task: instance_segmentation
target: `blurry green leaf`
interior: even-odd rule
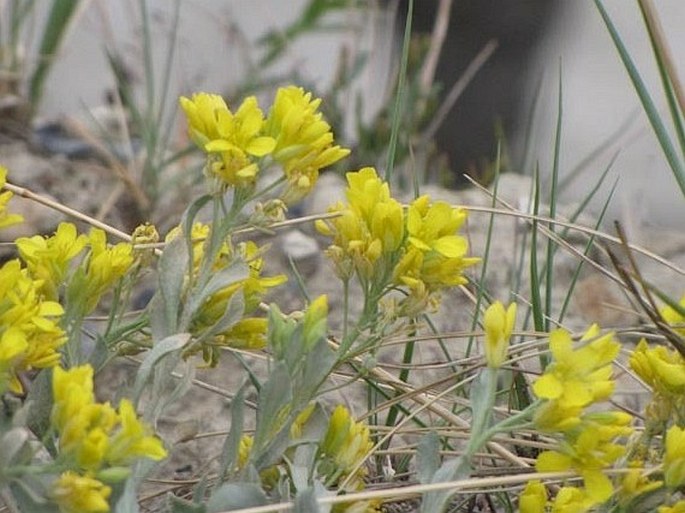
[[[440,439],[436,432],[432,431],[421,438],[417,447],[417,471],[420,484],[426,484],[430,482],[432,478],[440,467],[440,456],[439,452],[440,446]]]
[[[137,461],[133,466],[131,476],[127,479],[122,492],[113,509],[114,513],[137,513],[140,511],[137,494],[140,484],[151,470],[157,463],[146,459]],[[112,502],[112,497],[109,501]]]
[[[44,499],[45,494],[43,488],[43,484],[33,476],[24,476],[19,480],[13,481],[10,486],[11,495],[15,502],[15,510],[20,512],[43,513],[54,513],[54,504],[49,503]]]
[[[250,483],[232,483],[228,484],[224,484],[217,488],[207,502],[206,513],[217,513],[239,509],[259,506],[267,504],[267,497],[258,485]]]
[[[311,0],[309,2],[295,22],[286,27],[270,31],[259,40],[257,43],[266,47],[266,53],[260,62],[260,66],[264,67],[274,62],[286,49],[289,44],[295,39],[306,33],[323,28],[319,23],[325,15],[335,10],[339,10],[348,8],[353,4],[348,0]]]
[[[186,333],[179,333],[168,337],[156,343],[150,351],[146,355],[137,373],[133,391],[133,400],[135,405],[139,401],[145,386],[150,377],[153,370],[160,360],[171,353],[178,351],[187,343],[190,338],[190,334]]]

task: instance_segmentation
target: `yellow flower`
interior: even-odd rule
[[[581,347],[573,350],[573,342],[569,333],[562,329],[554,330],[550,336],[550,347],[554,360],[546,369],[543,375],[534,382],[533,390],[539,398],[559,401],[563,407],[584,407],[594,402],[604,400],[610,396],[614,388],[614,383],[611,379],[612,371],[611,364],[618,353],[620,346],[611,333],[599,337],[599,328],[593,324],[581,339]]]
[[[316,229],[323,234],[333,238],[332,244],[326,252],[336,266],[336,273],[343,279],[349,278],[354,271],[365,281],[384,275],[387,264],[382,259],[399,250],[404,238],[404,213],[400,203],[390,197],[388,184],[382,181],[373,168],[368,167],[356,172],[347,173],[348,187],[346,191],[348,204],[337,203],[328,210],[340,215],[327,221],[320,220],[316,222]]]
[[[312,99],[312,93],[307,93],[300,87],[291,86],[283,88],[279,88],[265,124],[265,133],[275,139],[276,143],[273,154],[274,159],[282,165],[290,187],[283,198],[288,204],[298,200],[311,191],[317,180],[320,169],[330,166],[349,154],[349,150],[333,144],[334,138],[330,126],[318,111],[321,99]]]
[[[645,339],[641,340],[629,359],[629,363],[632,369],[648,385],[656,392],[665,395],[682,395],[685,391],[685,360],[676,350],[670,350],[663,346],[657,346],[650,348]]]
[[[193,94],[192,99],[181,97],[179,101],[181,107],[184,111],[188,120],[189,130],[189,134],[191,138],[199,147],[203,149],[207,143],[220,137],[218,122],[220,114],[228,111],[228,107],[222,97],[218,95],[205,93]]]
[[[536,461],[536,469],[540,472],[549,472],[573,470],[583,477],[587,495],[593,502],[600,503],[605,501],[613,494],[613,485],[602,470],[609,466],[625,453],[625,446],[612,442],[619,436],[624,436],[630,434],[632,430],[628,425],[631,421],[631,416],[619,412],[589,414],[580,426],[566,433],[563,441],[557,450],[541,452]]]
[[[22,393],[23,389],[18,377],[20,373],[36,368],[46,368],[56,365],[60,358],[58,348],[67,341],[63,330],[58,326],[56,318],[63,314],[63,309],[58,303],[51,301],[43,301],[39,289],[41,282],[32,280],[18,260],[12,260],[0,267],[0,393],[9,389],[16,393]]]
[[[360,422],[356,422],[352,419],[349,410],[340,404],[334,410],[329,421],[328,429],[320,446],[323,456],[333,465],[330,474],[338,474],[342,477],[348,476],[359,463],[363,461],[373,446],[370,439],[368,426]],[[366,470],[363,466],[356,474],[351,483],[351,489],[359,489],[364,486],[361,478],[366,474]]]
[[[33,278],[42,282],[41,290],[47,299],[58,300],[59,296],[58,287],[65,281],[70,262],[78,256],[87,244],[87,237],[83,235],[78,235],[75,224],[62,222],[58,227],[53,237],[45,238],[37,235],[29,238],[20,238],[15,241],[21,257],[24,261],[30,274]]]
[[[90,230],[89,239],[90,251],[85,276],[85,289],[81,292],[86,299],[85,312],[91,312],[96,306],[103,294],[125,276],[134,264],[133,249],[131,243],[120,243],[108,248],[105,232],[96,228]]]
[[[679,333],[681,336],[685,337],[685,317],[673,308],[669,306],[666,306],[660,310],[660,313],[665,322],[673,326],[680,326],[675,328],[675,331]],[[678,303],[681,307],[685,308],[685,295],[683,295]]]
[[[160,460],[166,457],[167,453],[160,439],[153,435],[150,428],[139,420],[130,400],[124,399],[119,403],[119,418],[120,426],[117,432],[111,437],[106,458],[108,462],[114,466],[122,466],[127,465],[139,458],[148,458],[154,460]]]
[[[677,426],[673,426],[666,432],[664,463],[664,480],[666,485],[670,488],[678,488],[685,484],[685,430]]]
[[[510,339],[514,326],[516,318],[516,303],[511,303],[506,310],[501,302],[497,301],[488,307],[485,313],[484,319],[485,335],[485,353],[488,366],[494,368],[499,368],[505,360]]]
[[[573,487],[562,487],[557,494],[555,498],[551,503],[551,513],[584,513],[590,510],[598,502],[591,498],[585,490]]]
[[[111,488],[105,485],[96,479],[88,476],[82,476],[70,471],[61,474],[59,478],[52,484],[52,498],[58,505],[62,513],[95,513],[108,512],[110,508],[107,500],[111,493]]]
[[[467,253],[468,245],[465,238],[455,235],[466,219],[467,215],[463,209],[453,208],[447,203],[439,201],[431,204],[429,196],[423,195],[412,202],[409,208],[407,216],[407,230],[409,235],[408,240],[412,245],[425,252],[434,251],[445,257],[452,258],[462,257]]]
[[[208,171],[226,184],[236,186],[244,186],[253,184],[259,169],[251,157],[262,157],[272,152],[277,142],[271,137],[262,135],[264,116],[254,96],[246,98],[236,112],[232,113],[224,101],[220,96],[203,93],[193,95],[192,100],[181,96],[180,103],[188,118],[190,138],[201,148],[213,156],[208,163]]]
[[[685,513],[685,500],[681,500],[671,506],[660,506],[658,509],[658,513]]]
[[[407,214],[408,247],[404,255],[394,270],[395,280],[399,284],[404,276],[408,276],[423,281],[431,292],[447,287],[460,285],[468,282],[462,273],[466,268],[477,263],[479,258],[467,258],[468,244],[465,238],[455,234],[466,218],[466,211],[453,207],[443,202],[430,203],[430,198],[425,195],[416,199],[409,207]]]
[[[9,191],[0,192],[0,229],[23,222],[23,217],[18,214],[9,214],[7,211],[7,205],[13,196],[13,193]],[[0,191],[5,187],[6,181],[7,170],[4,166],[0,165]]]
[[[131,403],[125,399],[121,401],[118,413],[107,403],[102,404],[95,402],[93,390],[93,369],[89,364],[64,370],[57,366],[53,373],[53,406],[51,422],[59,437],[59,445],[61,457],[71,460],[78,468],[94,471],[101,469],[106,463],[115,466],[125,466],[140,458],[161,459],[167,456],[161,441],[150,433],[150,428],[138,419]]]
[[[152,263],[154,256],[154,248],[142,248],[137,246],[141,245],[154,244],[159,242],[160,236],[155,226],[147,222],[136,227],[132,234],[132,241],[134,254],[143,266],[149,265]]]
[[[545,508],[547,501],[547,494],[545,486],[538,480],[528,482],[519,497],[519,513],[545,513]]]
[[[649,476],[644,474],[644,468],[631,468],[623,477],[621,483],[621,487],[619,491],[619,498],[620,502],[626,504],[641,495],[660,488],[664,483],[661,481],[652,481]]]

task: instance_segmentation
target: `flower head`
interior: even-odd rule
[[[532,388],[538,397],[558,401],[563,408],[584,407],[593,402],[604,400],[610,396],[614,388],[614,383],[611,377],[612,372],[611,364],[618,353],[620,346],[611,333],[599,336],[599,328],[594,324],[581,339],[581,346],[577,349],[573,349],[573,342],[569,333],[561,328],[553,331],[550,336],[550,347],[554,360],[547,368],[542,376],[535,381]]]
[[[329,125],[318,110],[321,100],[312,98],[312,94],[299,87],[290,86],[278,89],[275,99],[267,118],[265,128],[265,133],[274,138],[276,142],[273,152],[274,159],[282,165],[288,181],[289,189],[284,198],[287,203],[292,203],[310,192],[317,180],[320,169],[330,166],[348,155],[350,151],[334,144],[334,137]]]
[[[547,501],[547,492],[545,486],[538,480],[528,482],[519,497],[519,513],[545,513],[545,508]]]
[[[506,310],[500,301],[494,303],[486,310],[484,318],[485,336],[485,353],[488,366],[494,368],[499,368],[505,360],[510,338],[514,327],[516,316],[516,303],[511,303]]]
[[[58,505],[62,513],[100,513],[110,511],[108,500],[112,489],[96,479],[92,477],[81,475],[71,471],[67,471],[60,475],[60,477],[53,483],[51,496]]]

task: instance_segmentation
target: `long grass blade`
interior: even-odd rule
[[[414,0],[408,0],[407,19],[405,25],[404,38],[402,50],[400,70],[398,80],[395,103],[392,114],[392,126],[388,148],[385,178],[386,182],[391,182],[393,172],[400,125],[403,115],[403,98],[407,71],[407,67],[411,34]]]
[[[603,5],[601,0],[594,1],[603,19],[639,97],[641,102],[675,178],[684,196],[685,196],[685,166],[679,158],[666,128],[654,103],[637,69],[616,28]]]
[[[559,73],[558,100],[558,110],[555,139],[554,155],[552,173],[552,177],[550,195],[549,218],[553,221],[556,216],[556,205],[558,190],[558,181],[561,146],[561,134],[563,114],[563,103],[562,72],[560,64]],[[554,268],[553,264],[556,245],[552,238],[548,238],[547,242],[546,263],[546,277],[545,282],[546,286],[545,297],[545,329],[549,332],[552,310],[552,300],[554,280]],[[551,221],[548,226],[549,231],[553,234],[555,231],[555,224]]]

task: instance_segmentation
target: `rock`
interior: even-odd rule
[[[289,261],[291,259],[303,277],[308,278],[314,275],[319,267],[321,252],[318,243],[314,238],[307,235],[298,229],[293,229],[279,236],[278,245],[281,251],[284,267],[289,268]]]

